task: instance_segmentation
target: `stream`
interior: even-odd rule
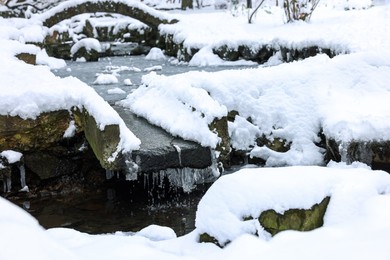
[[[172,228],[179,237],[190,232],[195,228],[196,209],[200,200],[211,184],[205,184],[199,185],[189,193],[170,191],[168,196],[161,196],[152,189],[144,186],[144,190],[138,193],[131,188],[128,181],[120,185],[112,186],[92,194],[73,195],[43,199],[22,200],[17,203],[35,217],[44,228],[65,227],[92,234],[113,233],[117,231],[130,232],[136,232],[149,225],[155,224]],[[195,70],[202,70],[210,72],[231,69],[249,68],[241,66],[192,67],[185,64],[180,64],[167,60],[146,60],[144,56],[103,57],[99,62],[82,62],[68,61],[65,68],[53,71],[55,75],[62,77],[73,76],[93,87],[99,95],[112,105],[117,101],[125,98],[130,92],[141,84],[142,76],[155,68],[157,74],[172,75]],[[114,74],[119,81],[114,84],[94,84],[98,73]],[[130,80],[132,84],[125,84],[124,80]],[[118,88],[122,91],[111,91]]]

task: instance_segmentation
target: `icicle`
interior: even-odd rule
[[[20,174],[20,178],[21,188],[23,189],[27,186],[26,184],[25,173],[25,169],[24,165],[20,165],[19,168]]]
[[[341,162],[345,162],[345,163],[349,164],[351,163],[349,158],[348,157],[348,143],[342,142],[341,142],[339,146],[339,151],[341,158]]]
[[[178,145],[174,144],[173,145],[173,146],[176,150],[178,154],[179,164],[180,168],[182,165],[181,150],[181,149]]]

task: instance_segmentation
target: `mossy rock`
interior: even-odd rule
[[[240,57],[241,55],[239,50],[237,49],[229,48],[229,47],[225,45],[213,50],[214,54],[218,55],[221,59],[229,61],[237,61]]]
[[[99,161],[102,167],[106,169],[116,170],[121,168],[121,159],[116,157],[114,161],[109,160],[113,153],[116,152],[120,139],[120,134],[119,125],[106,125],[104,129],[100,130],[95,120],[85,109],[81,110],[77,109],[74,112],[74,116],[76,124],[79,128],[84,131],[85,136],[93,151],[95,155]]]
[[[200,234],[199,238],[199,242],[202,243],[212,243],[222,248],[222,247],[226,245],[223,245],[219,244],[218,240],[212,236],[206,233],[201,233],[203,234]]]
[[[71,116],[67,110],[60,110],[41,114],[35,119],[23,119],[18,116],[13,117],[9,116],[0,115],[0,151],[7,150],[27,151],[36,150],[43,150],[52,147],[62,140],[64,133],[69,126],[71,120]]]
[[[309,231],[321,227],[323,224],[323,219],[328,205],[331,197],[326,197],[318,204],[313,205],[310,209],[290,209],[284,212],[284,214],[277,213],[275,210],[269,210],[262,212],[259,218],[259,221],[263,228],[273,236],[282,231],[289,230],[305,231]]]
[[[94,61],[98,61],[101,55],[98,51],[94,50],[95,49],[88,50],[84,47],[79,48],[81,49],[76,50],[78,51],[72,56],[73,60],[77,60],[79,58],[85,58],[85,60],[89,62]]]
[[[290,146],[291,144],[285,140],[280,138],[274,138],[272,141],[268,140],[265,136],[261,136],[263,137],[257,138],[256,142],[258,146],[265,146],[274,151],[279,152],[283,152],[281,153],[287,152],[290,148]]]
[[[227,117],[223,117],[219,119],[216,119],[211,123],[209,127],[211,131],[215,131],[221,139],[220,143],[217,145],[216,149],[220,154],[218,160],[223,163],[225,168],[230,166],[230,156],[231,152],[230,139],[228,129],[228,123]]]
[[[25,53],[19,53],[21,54],[17,54],[16,56],[19,60],[23,61],[28,64],[35,65],[36,65],[36,56],[35,54]]]
[[[357,161],[364,163],[370,166],[374,169],[378,169],[383,170],[390,172],[390,140],[376,141],[358,141],[356,140],[346,144],[343,144],[345,150],[342,159],[342,153],[343,153],[340,149],[341,143],[331,138],[325,138],[325,142],[326,154],[325,158],[327,163],[331,160],[338,162],[344,159],[346,163],[351,163]]]

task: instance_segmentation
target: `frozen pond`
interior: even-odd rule
[[[154,71],[158,74],[167,75],[171,75],[178,74],[190,71],[207,71],[211,72],[231,69],[250,68],[247,66],[215,66],[199,67],[189,66],[184,63],[178,63],[177,60],[149,60],[145,59],[145,56],[122,56],[118,57],[110,57],[102,58],[97,62],[82,62],[68,61],[66,68],[54,71],[55,74],[61,77],[73,76],[78,78],[92,87],[106,100],[111,103],[125,98],[130,91],[136,88],[141,84],[142,76]],[[117,79],[119,83],[109,84],[94,84],[98,74],[105,74],[114,75]],[[132,86],[124,83],[130,79]],[[118,93],[117,87],[124,92],[122,93]]]

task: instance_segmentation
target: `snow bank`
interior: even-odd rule
[[[209,190],[199,204],[196,221],[197,229],[189,234],[177,239],[171,229],[154,225],[147,227],[137,233],[124,231],[113,234],[90,235],[70,229],[56,228],[44,231],[29,214],[0,197],[0,242],[3,246],[0,255],[0,259],[22,259],[26,258],[53,259],[130,259],[213,259],[272,259],[276,260],[287,259],[347,259],[364,260],[369,259],[386,260],[390,258],[388,243],[390,236],[390,178],[387,173],[379,171],[371,171],[364,168],[353,168],[333,163],[332,168],[316,167],[300,167],[249,169],[221,177]],[[241,221],[241,216],[255,215],[265,208],[273,208],[280,212],[291,207],[309,207],[329,194],[331,198],[325,217],[324,226],[309,232],[284,231],[271,238],[267,236],[261,236],[264,232],[259,225],[255,225],[252,221]],[[206,231],[223,239],[233,239],[224,250],[211,243],[198,243],[197,239],[200,233]],[[246,228],[259,230],[260,236],[246,235]]]
[[[351,220],[355,220],[361,217],[364,204],[368,201],[380,195],[389,197],[390,189],[390,177],[388,173],[380,171],[372,171],[365,168],[340,168],[312,167],[296,166],[298,167],[252,169],[244,169],[232,174],[221,177],[210,188],[199,203],[196,218],[196,229],[199,234],[206,233],[214,237],[222,244],[236,239],[243,234],[257,234],[262,239],[268,239],[269,235],[259,224],[257,219],[264,210],[272,209],[281,214],[288,209],[308,209],[319,203],[327,196],[331,197],[324,219],[324,227],[334,227],[348,224]],[[254,220],[244,221],[243,218],[253,216]]]
[[[178,13],[179,23],[170,25],[168,24],[159,26],[161,33],[173,35],[175,42],[179,43],[183,42],[184,48],[191,49],[191,48],[200,49],[207,46],[211,48],[222,46],[227,46],[233,49],[237,49],[241,45],[249,46],[254,49],[258,49],[263,46],[267,46],[275,48],[284,47],[292,49],[301,49],[306,47],[317,46],[330,49],[338,53],[345,53],[374,50],[379,48],[385,49],[388,43],[387,37],[390,33],[388,25],[389,19],[387,15],[390,11],[390,6],[373,7],[366,10],[351,10],[347,12],[343,10],[333,9],[333,6],[325,7],[317,7],[309,23],[299,22],[284,25],[284,14],[281,8],[260,9],[254,20],[254,24],[248,24],[246,15],[235,17],[229,12],[223,11],[210,14],[206,12],[201,13],[193,12]],[[351,6],[355,2],[360,3],[364,1],[350,1]]]
[[[390,88],[387,84],[390,80],[390,52],[384,50],[380,52],[368,52],[339,56],[331,59],[324,54],[298,62],[289,63],[273,67],[261,67],[254,69],[231,70],[212,73],[202,72],[190,72],[168,77],[155,74],[150,74],[144,77],[142,86],[130,94],[121,104],[130,108],[136,113],[147,118],[151,122],[162,127],[175,135],[213,147],[219,142],[217,136],[208,128],[208,124],[215,118],[226,116],[228,111],[237,111],[239,115],[234,122],[229,124],[233,147],[242,150],[252,150],[252,156],[260,157],[266,160],[268,166],[323,164],[323,150],[316,145],[320,140],[318,135],[322,131],[329,137],[341,142],[348,142],[352,140],[390,140],[390,121],[386,119],[390,113],[390,107],[386,105],[390,99]],[[257,147],[255,139],[264,135],[269,141],[276,138],[285,140],[290,146],[289,152],[277,153],[265,147]]]
[[[36,220],[22,209],[14,205],[0,196],[0,227],[1,231],[0,236],[0,242],[1,246],[0,255],[0,259],[28,259],[32,257],[38,259],[46,260],[55,259],[81,259],[54,239],[39,225],[37,220]]]

